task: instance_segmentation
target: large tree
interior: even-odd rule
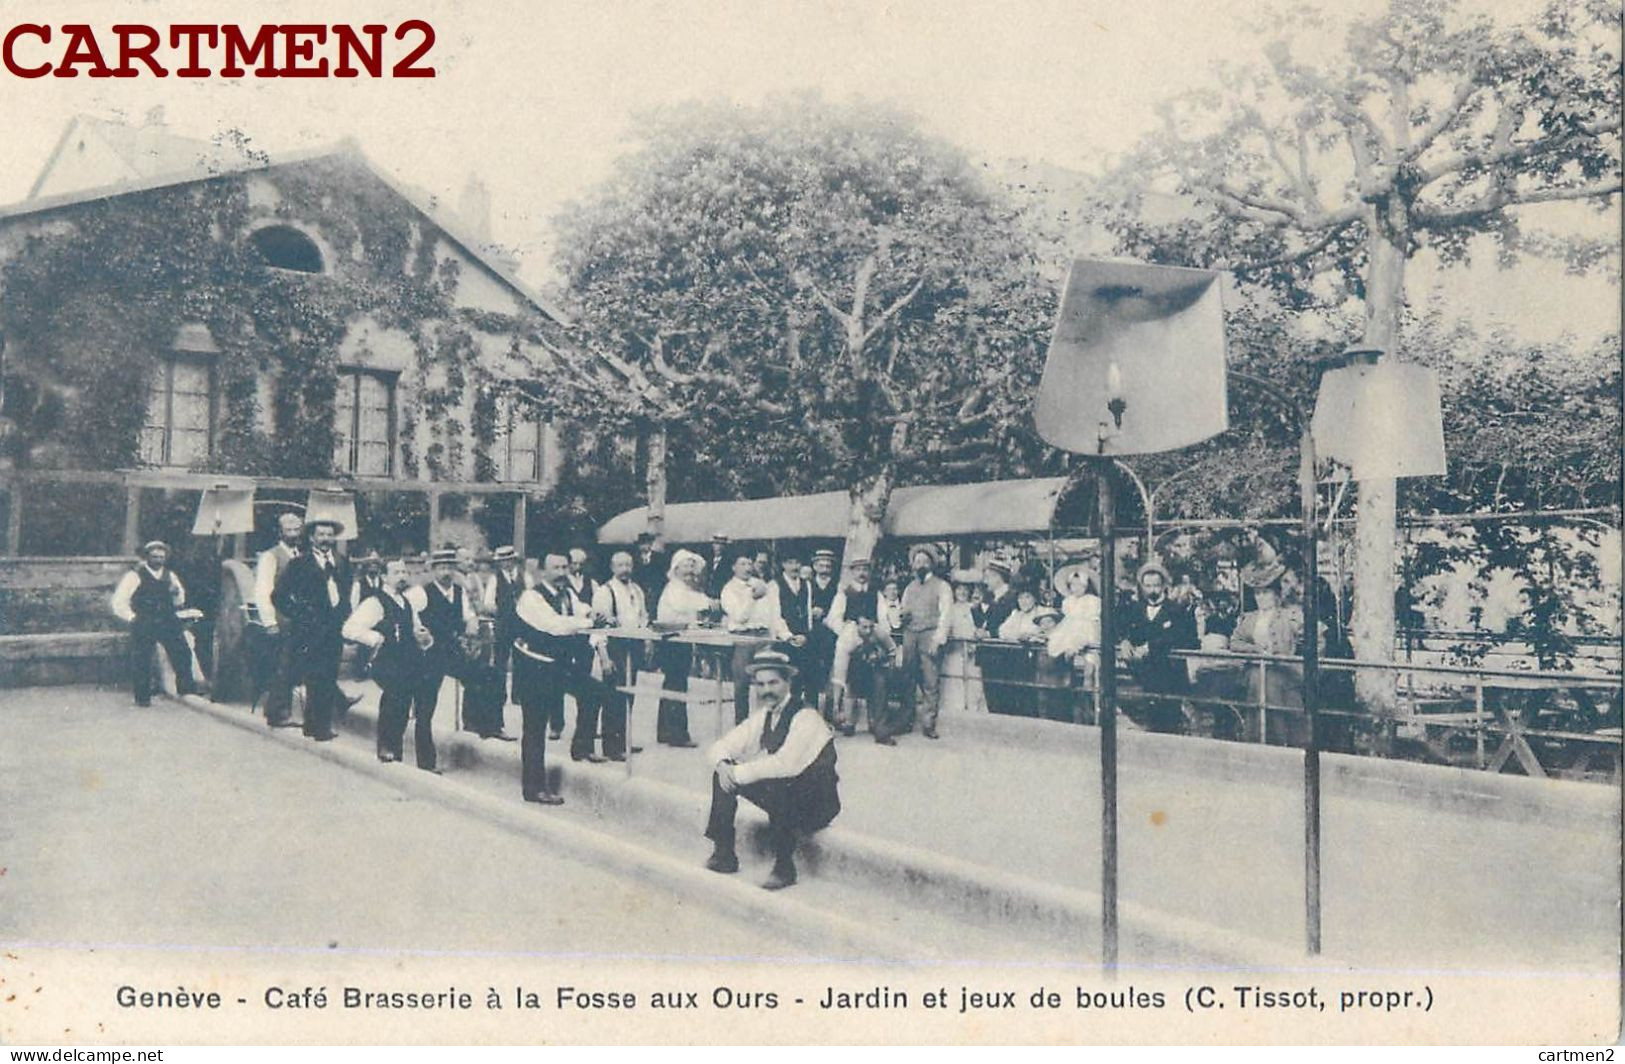
[[[582,345],[614,367],[618,378],[560,394],[605,418],[644,422],[671,436],[669,453],[704,475],[711,493],[735,496],[845,487],[850,493],[848,558],[870,555],[894,485],[912,480],[971,479],[1027,471],[1049,456],[1030,431],[1029,405],[1056,297],[1020,212],[983,180],[962,153],[889,111],[802,98],[751,109],[693,105],[647,118],[635,149],[594,197],[561,218],[562,258]]]
[[[1595,261],[1603,242],[1561,239],[1528,230],[1531,205],[1577,200],[1605,206],[1620,190],[1620,8],[1598,0],[1556,0],[1524,25],[1504,25],[1436,0],[1393,0],[1382,14],[1352,21],[1336,53],[1314,52],[1288,37],[1266,47],[1267,65],[1228,70],[1218,88],[1173,100],[1163,111],[1163,125],[1127,162],[1122,172],[1136,188],[1167,174],[1170,187],[1197,208],[1174,223],[1150,223],[1131,200],[1116,221],[1128,251],[1161,260],[1230,267],[1246,281],[1268,285],[1294,309],[1334,306],[1351,297],[1364,303],[1359,343],[1400,358],[1408,265],[1424,249],[1447,263],[1461,262],[1490,239],[1505,259],[1524,251],[1565,253],[1576,267]],[[1396,491],[1392,480],[1367,480],[1360,484],[1354,630],[1355,651],[1365,659],[1389,660],[1393,654]],[[1368,703],[1390,706],[1393,689],[1372,672],[1361,687]],[[1298,12],[1297,25],[1316,25],[1312,12]],[[1329,39],[1322,27],[1313,43]]]

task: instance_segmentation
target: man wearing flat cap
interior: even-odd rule
[[[338,703],[343,697],[337,682],[343,647],[342,626],[349,614],[352,576],[348,561],[337,555],[333,547],[344,526],[337,519],[321,518],[308,523],[310,549],[290,560],[278,580],[271,597],[277,614],[288,624],[297,675],[307,688],[303,734],[319,742],[337,738],[332,726]]]
[[[1190,610],[1169,598],[1170,575],[1159,562],[1153,560],[1141,566],[1137,574],[1138,596],[1126,612],[1120,656],[1128,665],[1146,696],[1138,705],[1145,718],[1139,722],[1152,731],[1179,732],[1183,725],[1182,699],[1188,688],[1188,672],[1184,660],[1171,657],[1174,650],[1195,649],[1199,643],[1194,616]]]
[[[141,550],[142,562],[123,577],[115,590],[112,602],[113,613],[130,626],[128,655],[134,703],[139,706],[150,706],[152,661],[155,646],[163,646],[175,675],[178,694],[195,692],[190,648],[185,639],[182,610],[186,604],[186,593],[182,581],[167,567],[168,547],[164,542],[155,540],[146,544]]]
[[[738,801],[742,796],[766,811],[775,865],[762,887],[773,891],[792,885],[798,877],[793,857],[798,838],[826,827],[840,811],[833,734],[815,709],[799,703],[791,683],[798,671],[785,652],[768,646],[756,652],[749,665],[753,706],[751,715],[711,746],[707,757],[714,767],[710,813],[705,834],[715,846],[706,868],[724,874],[738,871],[735,823]]]

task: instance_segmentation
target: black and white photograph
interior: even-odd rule
[[[1616,0],[1149,0],[418,1],[0,0],[0,797],[0,1042],[8,1046],[1026,1044],[1611,1046],[1622,1032],[1621,8]]]

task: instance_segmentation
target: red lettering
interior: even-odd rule
[[[119,38],[119,65],[114,72],[115,77],[128,78],[139,76],[131,60],[140,59],[156,77],[165,77],[169,71],[158,64],[154,56],[161,39],[157,30],[150,25],[113,25],[113,31]],[[144,39],[144,43],[138,45],[131,39],[139,36]]]
[[[355,28],[345,24],[338,24],[333,27],[337,41],[338,60],[333,72],[335,77],[347,78],[359,76],[359,70],[351,63],[352,53],[358,60],[372,78],[382,78],[382,37],[387,27],[380,24],[369,24],[361,27],[361,31],[371,37],[371,50],[367,50],[357,34]]]
[[[205,38],[210,49],[217,47],[218,37],[218,27],[214,25],[192,24],[177,24],[170,27],[170,49],[179,49],[184,39],[187,49],[187,64],[175,71],[177,76],[189,78],[208,77],[211,71],[200,64],[200,44]]]
[[[109,78],[114,76],[112,71],[107,65],[97,43],[91,27],[83,23],[60,26],[63,33],[68,35],[69,43],[60,61],[53,72],[53,76],[61,78],[77,77],[79,72],[73,68],[79,65],[90,65],[89,76],[93,78]]]
[[[434,67],[417,67],[415,63],[430,50],[435,42],[435,32],[429,23],[420,19],[413,19],[402,23],[395,29],[394,38],[402,41],[408,33],[414,30],[421,32],[424,37],[420,45],[394,65],[392,72],[394,77],[435,77]]]
[[[258,59],[259,65],[254,72],[257,77],[275,77],[279,72],[275,65],[274,43],[277,26],[271,25],[260,26],[251,44],[244,39],[242,27],[234,24],[225,24],[219,27],[224,37],[224,64],[218,73],[224,77],[244,77],[247,71],[237,61],[254,62]]]
[[[279,28],[284,40],[284,62],[278,73],[284,77],[328,77],[329,62],[325,57],[313,66],[297,66],[296,61],[313,59],[316,43],[325,43],[327,36],[327,27],[322,25],[284,25]],[[307,40],[300,40],[301,36],[312,38]]]
[[[51,66],[48,62],[37,66],[25,67],[18,65],[14,55],[15,41],[25,34],[38,37],[42,43],[49,44],[52,35],[50,27],[45,25],[24,23],[14,26],[6,34],[0,45],[0,61],[9,72],[15,76],[25,78],[38,78],[51,73]]]

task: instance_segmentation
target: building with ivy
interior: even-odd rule
[[[565,343],[565,317],[520,277],[477,217],[469,224],[371,164],[351,141],[289,156],[268,157],[241,138],[205,142],[177,136],[156,120],[135,126],[80,117],[71,121],[24,202],[0,210],[0,334],[4,340],[0,421],[0,487],[4,492],[3,548],[12,555],[124,554],[149,536],[181,536],[210,484],[253,484],[258,501],[296,500],[315,486],[355,493],[361,544],[404,553],[451,539],[472,547],[523,540],[555,501],[573,437],[550,419],[547,382],[561,372],[585,372]],[[235,550],[257,545],[244,535]]]

